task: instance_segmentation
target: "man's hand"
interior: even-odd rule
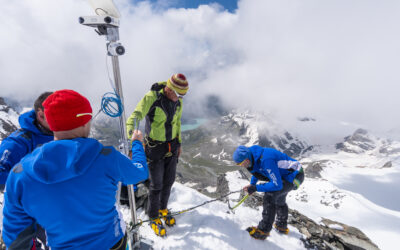
[[[250,195],[257,191],[257,190],[255,185],[251,185],[251,184],[246,186],[242,189],[247,192],[248,192],[249,196]]]
[[[132,136],[132,141],[137,140],[138,140],[143,143],[143,136],[140,130],[134,130]]]

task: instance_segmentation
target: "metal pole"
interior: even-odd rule
[[[118,56],[111,56],[113,69],[115,86],[117,94],[120,98],[122,105],[123,107],[124,105],[124,101],[121,83],[120,71],[119,66],[119,61]],[[121,135],[124,145],[124,154],[128,156],[128,149],[125,144],[127,143],[127,137],[125,129],[126,120],[125,115],[125,110],[124,110],[119,118],[120,124],[120,131]]]
[[[112,61],[114,76],[115,85],[116,91],[121,100],[122,105],[124,106],[124,101],[122,89],[120,73],[119,62],[118,56],[112,56]],[[126,120],[125,111],[124,109],[119,119],[120,123],[120,131],[122,139],[123,153],[128,156],[129,152],[128,147],[128,141],[125,129]],[[137,224],[137,220],[136,207],[134,195],[134,189],[133,185],[128,185],[128,195],[129,199],[132,222],[134,225]],[[134,242],[131,242],[133,247],[135,248],[140,247],[136,244],[140,244],[139,234],[136,232],[134,232]],[[118,195],[117,202],[119,202],[120,194],[120,184],[119,186]]]
[[[108,54],[112,59],[113,73],[114,77],[115,89],[116,94],[119,96],[123,108],[124,107],[124,101],[121,80],[119,62],[118,56],[124,55],[125,51],[124,47],[118,42],[119,38],[119,18],[111,16],[94,16],[80,17],[78,22],[84,25],[97,28],[96,31],[99,35],[105,35],[107,42],[107,50]],[[124,109],[122,108],[122,113],[119,118],[121,138],[122,142],[119,149],[121,153],[124,153],[128,158],[129,152],[129,146],[130,138],[128,138],[125,130],[126,118]],[[151,249],[151,243],[143,241],[141,244],[138,230],[133,230],[128,234],[131,244],[129,249]],[[133,185],[128,185],[128,195],[131,213],[131,221],[133,225],[137,223],[136,205],[135,202],[134,189]],[[120,203],[121,183],[118,183],[118,190],[116,196],[116,202]]]

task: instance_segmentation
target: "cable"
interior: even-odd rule
[[[101,105],[101,110],[107,115],[111,117],[118,117],[122,115],[123,111],[123,107],[122,102],[120,98],[116,93],[109,92],[105,94],[104,94],[102,98]]]
[[[124,109],[121,98],[120,97],[116,92],[114,85],[114,83],[110,75],[109,65],[108,60],[109,56],[106,55],[106,62],[107,76],[109,80],[109,82],[114,92],[109,92],[104,94],[101,101],[101,111],[102,111],[107,115],[114,118],[114,117],[118,117],[122,115]]]
[[[242,191],[240,190],[236,190],[238,191],[233,191],[219,197],[218,198],[206,201],[198,205],[179,211],[173,212],[172,211],[170,215],[173,216],[179,215],[195,209],[199,207],[203,206],[209,203],[217,201],[221,201],[223,197],[224,198],[234,193],[237,193]],[[165,216],[159,216],[159,217],[151,219],[143,220],[139,220],[139,223],[132,225],[134,224],[129,224],[130,230],[136,229],[135,228],[142,225],[144,221],[145,222],[148,222],[155,219],[160,219],[164,217]]]

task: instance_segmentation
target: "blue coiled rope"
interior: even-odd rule
[[[122,115],[123,111],[123,105],[121,99],[117,94],[112,92],[108,92],[103,95],[101,103],[101,110],[107,115],[111,117],[118,117]]]

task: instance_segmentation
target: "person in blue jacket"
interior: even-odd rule
[[[2,237],[8,249],[30,249],[32,236],[35,232],[37,223],[43,226],[47,234],[48,245],[54,250],[61,249],[125,249],[126,243],[125,225],[116,203],[116,194],[119,182],[127,184],[135,184],[148,178],[148,171],[145,154],[142,144],[143,137],[140,131],[135,131],[132,136],[132,161],[112,147],[104,146],[96,140],[89,138],[92,114],[92,109],[88,100],[78,93],[72,90],[59,90],[49,96],[43,104],[47,121],[54,134],[54,141],[43,145],[21,160],[12,170],[8,178],[4,195],[3,224]]]
[[[9,173],[12,167],[22,159],[26,155],[32,152],[35,148],[53,140],[53,132],[49,130],[49,126],[45,118],[44,109],[42,104],[47,97],[53,93],[51,92],[44,92],[34,101],[34,109],[19,116],[19,120],[20,128],[3,140],[0,146],[0,190],[4,190],[5,184]]]
[[[302,166],[298,161],[275,149],[271,148],[265,148],[255,145],[250,147],[240,146],[236,149],[233,155],[233,159],[238,165],[247,169],[252,174],[251,183],[243,188],[250,195],[257,191],[265,193],[263,199],[263,207],[262,218],[257,227],[250,227],[246,229],[253,238],[264,240],[269,235],[276,216],[276,220],[274,227],[281,233],[288,234],[289,230],[287,227],[288,211],[288,206],[286,202],[286,197],[289,192],[297,189],[304,179],[304,172]],[[265,182],[257,184],[259,180]]]

